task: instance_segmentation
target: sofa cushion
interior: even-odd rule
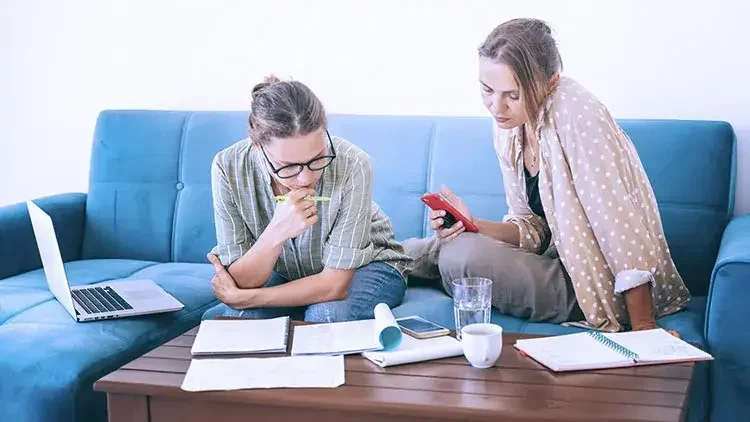
[[[165,262],[170,260],[173,216],[177,197],[178,170],[183,131],[189,113],[181,112],[104,112],[100,114],[96,126],[92,148],[82,259],[109,258],[124,258]]]
[[[149,261],[113,260],[76,261],[65,263],[66,272],[72,285],[92,284],[101,281],[132,278],[150,278],[183,303],[186,307],[178,312],[83,323],[75,322],[48,290],[42,269],[0,280],[0,397],[4,398],[0,411],[0,420],[46,421],[50,420],[71,421],[105,420],[106,401],[104,394],[92,392],[93,381],[109,372],[198,324],[201,314],[217,302],[208,283],[214,272],[209,264],[170,263],[160,264]]]
[[[329,122],[331,134],[344,137],[364,150],[372,157],[373,169],[373,198],[390,218],[393,225],[396,239],[403,240],[412,237],[422,237],[426,234],[423,228],[426,217],[426,208],[419,198],[425,193],[430,175],[430,164],[434,135],[439,126],[439,121],[434,118],[423,116],[388,116],[386,121],[382,116],[330,115]]]
[[[52,294],[49,290],[43,270],[39,269],[0,280],[0,325],[25,311],[30,310],[44,302],[53,301],[57,304]],[[112,279],[125,278],[137,271],[154,264],[154,262],[127,260],[89,260],[85,261],[72,261],[65,264],[67,277],[71,286],[85,285]],[[65,314],[70,320],[70,315]]]

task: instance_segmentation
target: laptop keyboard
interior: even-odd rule
[[[98,313],[113,312],[120,310],[132,310],[132,306],[119,295],[110,287],[94,287],[72,290],[72,295],[77,304],[87,313],[92,314]]]

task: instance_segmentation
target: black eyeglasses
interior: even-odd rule
[[[305,163],[297,163],[286,165],[280,168],[276,169],[268,157],[262,145],[261,144],[261,149],[272,171],[280,178],[285,179],[295,177],[301,173],[305,167],[309,168],[312,171],[319,171],[329,166],[336,157],[336,153],[329,132],[326,130],[327,135],[331,149],[331,155],[326,155],[317,157]]]

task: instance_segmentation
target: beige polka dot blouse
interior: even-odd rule
[[[654,194],[633,144],[599,100],[571,78],[563,77],[537,117],[537,135],[540,145],[539,191],[547,220],[535,215],[529,207],[524,184],[522,142],[519,129],[505,130],[495,127],[494,143],[502,171],[509,210],[504,220],[518,225],[521,237],[520,247],[534,253],[543,253],[542,246],[551,238],[574,286],[578,302],[585,315],[588,324],[603,331],[620,331],[628,320],[622,293],[630,288],[651,282],[656,315],[660,317],[683,309],[690,300],[690,295],[673,262],[664,234]]]

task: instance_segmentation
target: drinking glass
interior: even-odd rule
[[[454,313],[457,339],[461,340],[461,332],[462,328],[470,324],[479,323],[490,323],[492,292],[492,280],[480,277],[468,277],[457,279],[452,282],[453,291]]]

